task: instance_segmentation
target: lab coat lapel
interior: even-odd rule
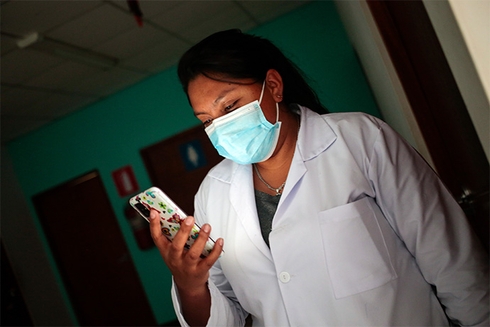
[[[287,206],[283,205],[287,200],[287,198],[293,196],[295,187],[307,171],[307,167],[306,162],[316,157],[334,143],[336,139],[336,135],[325,120],[319,117],[317,113],[299,106],[301,113],[301,127],[298,137],[296,149],[287,178],[286,185],[280,200],[274,219],[274,224],[281,220],[285,210],[287,210]],[[237,165],[232,177],[230,192],[230,198],[236,213],[251,241],[264,255],[272,261],[271,253],[262,237],[256,207],[251,165]]]
[[[272,259],[270,251],[262,237],[256,206],[253,183],[251,165],[239,165],[232,177],[233,179],[230,190],[230,199],[236,213],[251,241],[264,255],[272,261]]]
[[[281,216],[283,207],[282,204],[283,202],[287,201],[287,198],[291,193],[295,186],[300,180],[307,171],[306,165],[300,155],[296,153],[293,158],[287,178],[286,184],[277,209],[274,219]]]
[[[324,119],[319,119],[318,114],[299,105],[301,121],[296,148],[288,174],[286,185],[284,190],[274,218],[275,221],[280,220],[284,210],[288,209],[281,204],[287,201],[287,197],[293,192],[296,185],[307,171],[306,162],[314,158],[324,151],[334,143],[337,137],[332,129]]]

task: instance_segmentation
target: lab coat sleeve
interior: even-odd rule
[[[206,326],[244,326],[245,323],[246,313],[241,307],[237,300],[229,293],[233,293],[228,283],[223,279],[224,283],[216,285],[210,277],[208,282],[208,286],[211,296],[211,308],[210,317]],[[189,326],[182,314],[181,304],[177,288],[173,282],[171,293],[175,311],[178,319],[182,327],[187,327]],[[212,278],[216,280],[216,275]],[[224,295],[228,293],[228,296]]]
[[[210,317],[206,326],[244,326],[246,317],[248,314],[240,305],[234,293],[232,288],[222,270],[218,259],[209,272],[208,286],[211,297],[211,306]],[[206,188],[206,179],[196,196],[195,207],[195,218],[197,223],[202,226],[204,223],[208,223],[205,212],[202,208],[202,203],[206,201],[206,192],[202,190]],[[181,304],[177,288],[173,282],[171,293],[175,311],[181,326],[189,326],[182,315]]]
[[[379,134],[369,158],[368,174],[376,193],[376,201],[395,231],[414,257],[425,279],[436,288],[437,296],[445,308],[447,316],[455,323],[462,325],[489,325],[488,259],[481,245],[472,232],[460,207],[433,171],[413,148],[384,123],[379,121]]]

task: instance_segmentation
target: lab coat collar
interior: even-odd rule
[[[299,151],[303,161],[308,161],[314,158],[324,151],[334,143],[337,137],[336,135],[326,120],[327,115],[321,115],[307,108],[298,105],[301,117],[301,125],[298,137],[297,146],[297,151]]]
[[[299,131],[296,149],[295,158],[299,153],[302,161],[308,161],[314,158],[324,151],[335,142],[337,136],[329,125],[326,120],[327,115],[321,115],[307,108],[298,105],[297,108],[300,115],[300,122],[301,126]],[[251,172],[251,165],[240,165],[228,159],[224,159],[219,165],[221,169],[214,169],[210,171],[209,176],[227,183],[231,183],[233,177],[237,172],[242,170],[243,166],[248,167],[246,171]]]
[[[297,105],[300,116],[300,128],[296,145],[296,149],[289,171],[285,187],[279,203],[274,217],[273,226],[280,221],[287,209],[287,206],[283,206],[290,194],[307,171],[307,167],[306,162],[313,159],[323,152],[335,142],[337,136],[329,125],[326,120],[326,115],[321,115],[307,108]]]
[[[230,185],[229,197],[232,204],[249,237],[261,252],[272,261],[272,256],[270,251],[262,237],[258,218],[253,190],[252,165],[240,165],[228,159],[226,159],[209,172],[209,177],[217,179]],[[336,136],[332,129],[325,120],[325,116],[322,116],[304,107],[298,106],[299,112],[301,116],[301,127],[299,133],[295,152],[286,184],[276,214],[279,217],[284,209],[281,205],[298,182],[307,170],[305,162],[314,158],[327,149],[335,141]]]

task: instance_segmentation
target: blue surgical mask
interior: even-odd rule
[[[275,149],[279,138],[281,122],[278,121],[279,117],[279,106],[276,102],[276,124],[271,124],[265,117],[260,106],[265,87],[265,80],[264,82],[259,101],[256,100],[214,120],[205,130],[214,146],[220,155],[241,164],[248,164],[260,162],[267,160],[271,156]]]

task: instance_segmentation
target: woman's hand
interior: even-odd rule
[[[218,239],[211,253],[205,258],[201,258],[201,254],[208,239],[211,231],[211,226],[207,224],[203,225],[197,238],[189,250],[185,249],[184,246],[192,230],[194,223],[194,217],[189,216],[182,221],[180,229],[173,239],[173,241],[169,241],[162,232],[158,213],[152,209],[150,216],[150,228],[152,237],[163,259],[172,273],[175,284],[179,292],[179,296],[182,303],[182,312],[187,322],[191,325],[206,325],[208,319],[210,314],[211,300],[207,284],[210,269],[217,260],[223,249],[223,238]]]

